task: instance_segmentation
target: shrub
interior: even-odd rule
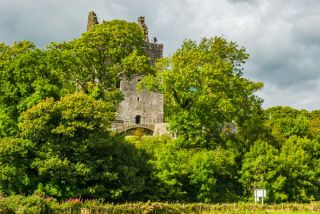
[[[0,213],[3,214],[9,214],[13,213],[22,214],[45,214],[50,208],[50,201],[47,199],[45,199],[35,195],[27,197],[26,197],[18,195],[17,196],[13,196],[0,199]]]

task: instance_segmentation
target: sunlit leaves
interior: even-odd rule
[[[88,32],[83,33],[80,37],[70,42],[58,43],[52,43],[49,48],[49,52],[51,56],[51,62],[53,65],[64,78],[65,87],[71,88],[75,88],[89,94],[90,88],[90,84],[94,84],[100,88],[100,97],[106,97],[105,93],[111,91],[116,91],[116,85],[119,80],[126,77],[130,78],[136,74],[146,74],[152,72],[149,59],[144,54],[144,37],[140,27],[135,23],[130,23],[120,20],[114,20],[101,23]],[[119,99],[120,97],[114,97]]]
[[[1,45],[0,60],[0,87],[1,85],[0,100],[1,111],[0,120],[0,128],[2,136],[9,136],[17,133],[17,128],[16,124],[20,113],[38,103],[43,99],[47,97],[52,97],[57,98],[61,93],[59,77],[53,72],[47,61],[48,57],[47,53],[45,51],[37,49],[32,43],[25,41],[15,43],[11,46]]]
[[[183,43],[181,48],[176,51],[173,56],[162,60],[158,64],[158,74],[154,77],[146,77],[141,84],[147,87],[164,93],[166,104],[165,108],[170,109],[166,115],[171,124],[171,128],[180,136],[194,146],[208,147],[215,145],[211,142],[217,140],[222,127],[227,122],[236,121],[240,127],[245,119],[252,117],[254,105],[259,105],[260,101],[254,94],[263,85],[260,83],[255,83],[241,76],[243,70],[242,65],[246,60],[249,57],[244,48],[240,48],[233,42],[229,42],[220,37],[216,37],[208,39],[204,38],[198,43],[193,41],[187,40]]]

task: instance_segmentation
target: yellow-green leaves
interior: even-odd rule
[[[77,93],[68,95],[55,102],[53,99],[48,99],[40,103],[22,114],[21,119],[20,128],[22,136],[30,138],[43,139],[43,138],[53,134],[57,136],[62,135],[68,137],[76,137],[76,135],[82,133],[87,135],[91,132],[94,132],[100,130],[107,130],[114,118],[114,106],[110,103],[95,99],[82,93]]]

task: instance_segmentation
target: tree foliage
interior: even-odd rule
[[[26,110],[39,102],[43,99],[50,96],[56,98],[61,94],[61,81],[48,64],[48,55],[45,51],[35,48],[34,44],[26,41],[17,42],[9,46],[0,43],[0,84],[1,88],[0,95],[0,136],[11,136],[17,133],[17,122],[20,113]]]
[[[242,65],[248,57],[248,55],[243,48],[239,48],[236,43],[227,41],[223,38],[219,37],[215,37],[210,39],[203,38],[199,43],[193,41],[187,40],[183,43],[182,47],[175,52],[173,56],[162,60],[159,64],[159,71],[155,77],[147,77],[142,84],[146,84],[150,88],[156,89],[162,92],[167,100],[167,106],[170,110],[168,118],[171,124],[171,128],[187,142],[190,147],[204,147],[209,148],[213,146],[217,146],[214,141],[219,141],[219,136],[223,126],[227,123],[235,122],[240,126],[253,114],[252,110],[254,105],[261,102],[253,93],[261,88],[262,84],[250,81],[242,76]]]
[[[302,138],[295,136],[291,136],[283,145],[280,150],[279,150],[265,142],[257,141],[251,149],[245,156],[243,165],[241,171],[241,180],[245,187],[245,190],[249,193],[253,192],[253,188],[264,188],[268,190],[268,199],[276,202],[289,201],[294,201],[303,202],[315,200],[319,200],[319,169],[319,141]]]
[[[23,139],[17,138],[2,138],[0,141],[0,192],[6,195],[23,194],[30,194],[34,188],[36,184],[36,176],[33,171],[30,167],[31,162],[34,157],[34,150],[36,149],[36,145],[31,141]]]
[[[66,81],[64,81],[66,87],[76,88],[86,93],[96,93],[95,95],[99,97],[103,97],[109,100],[119,101],[121,97],[117,89],[117,85],[121,78],[130,78],[134,75],[139,74],[146,74],[152,71],[149,60],[144,53],[144,36],[140,27],[135,23],[131,23],[121,20],[114,20],[101,23],[88,32],[83,33],[80,37],[69,42],[57,43],[52,43],[49,49],[50,54],[52,57],[52,62],[54,66]]]
[[[232,152],[219,148],[215,150],[197,149],[187,149],[179,147],[179,142],[166,136],[160,137],[144,137],[139,140],[135,138],[130,140],[139,148],[147,153],[149,157],[149,161],[152,171],[152,183],[153,181],[152,194],[155,200],[183,201],[188,202],[194,201],[201,202],[217,202],[234,200],[237,198],[235,192],[239,189],[233,187],[233,168],[235,164],[235,159]]]
[[[23,113],[19,125],[21,138],[6,138],[1,141],[0,146],[1,159],[0,184],[0,190],[2,194],[22,194],[35,192],[58,198],[79,197],[97,198],[101,197],[120,201],[125,200],[144,199],[140,194],[145,188],[145,181],[148,174],[148,168],[142,155],[130,144],[126,143],[107,129],[114,117],[114,112],[108,103],[93,98],[84,94],[70,94],[57,101],[49,99],[43,101]]]
[[[252,200],[253,188],[266,188],[269,202],[299,201],[306,202],[320,199],[320,128],[320,110],[309,111],[280,106],[262,109],[262,100],[254,94],[263,85],[251,81],[243,76],[243,65],[248,57],[245,49],[220,37],[205,38],[198,42],[186,40],[172,56],[159,61],[156,68],[150,67],[150,60],[144,55],[144,38],[142,30],[137,24],[116,20],[99,24],[71,42],[53,43],[44,50],[37,49],[31,42],[23,41],[8,45],[0,43],[0,195],[37,194],[63,199],[72,197],[101,198],[115,202],[145,200],[215,202],[243,200]],[[168,136],[156,137],[146,137],[138,131],[134,137],[128,138],[111,130],[111,124],[114,120],[117,106],[123,97],[117,85],[122,78],[150,74],[140,82],[140,86],[164,93],[166,119],[170,124],[170,129],[178,135],[177,140]]]

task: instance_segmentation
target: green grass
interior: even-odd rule
[[[213,214],[282,214],[292,213],[297,214],[320,213],[320,202],[314,202],[307,204],[288,203],[280,204],[268,204],[264,206],[244,202],[234,203],[213,204],[197,203],[190,203],[186,204],[178,203],[145,202],[116,204],[104,203],[103,200],[92,200],[83,202],[77,198],[71,199],[64,202],[59,202],[51,198],[43,198],[39,196],[31,196],[27,197],[23,196],[13,196],[9,197],[0,197],[0,213],[3,214],[21,213],[36,214],[42,213],[59,214],[63,213],[74,214],[99,214],[112,213],[149,214]]]

